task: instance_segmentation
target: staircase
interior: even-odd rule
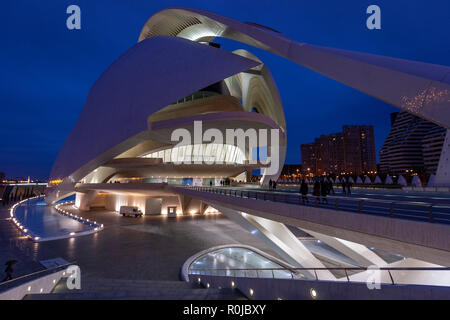
[[[132,280],[97,278],[83,278],[80,290],[68,290],[66,284],[66,279],[61,280],[50,294],[32,294],[25,296],[24,300],[240,300],[246,298],[234,289],[216,289],[211,288],[207,289],[191,283],[179,281]]]

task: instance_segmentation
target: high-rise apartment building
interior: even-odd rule
[[[358,174],[374,171],[376,171],[376,159],[373,126],[368,126],[364,125],[358,126],[346,126],[343,126],[343,132],[327,135],[322,135],[312,143],[301,145],[302,161],[303,173],[313,173],[314,175],[331,174],[343,174],[347,173]]]

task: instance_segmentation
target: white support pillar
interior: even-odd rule
[[[95,190],[90,190],[86,192],[76,192],[75,206],[80,210],[83,211],[89,211],[90,209],[90,205],[99,192]]]
[[[362,266],[367,267],[373,265],[382,266],[387,265],[385,261],[375,253],[365,246],[354,242],[349,241],[326,235],[302,228],[301,230],[303,230],[317,239],[325,243],[353,260]]]
[[[244,213],[223,207],[213,206],[229,218],[262,240],[272,249],[276,252],[289,263],[296,267],[313,268],[325,268],[321,261],[316,258],[292,233],[284,224],[274,221]],[[336,278],[329,270],[319,270],[317,273],[319,280],[336,280]],[[305,272],[315,279],[314,272]]]

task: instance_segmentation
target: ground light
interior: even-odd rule
[[[317,297],[317,291],[313,288],[310,289],[310,294],[313,299],[316,299]]]

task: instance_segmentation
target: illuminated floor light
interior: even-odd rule
[[[317,297],[317,291],[313,288],[310,289],[310,294],[313,299],[316,299]]]

